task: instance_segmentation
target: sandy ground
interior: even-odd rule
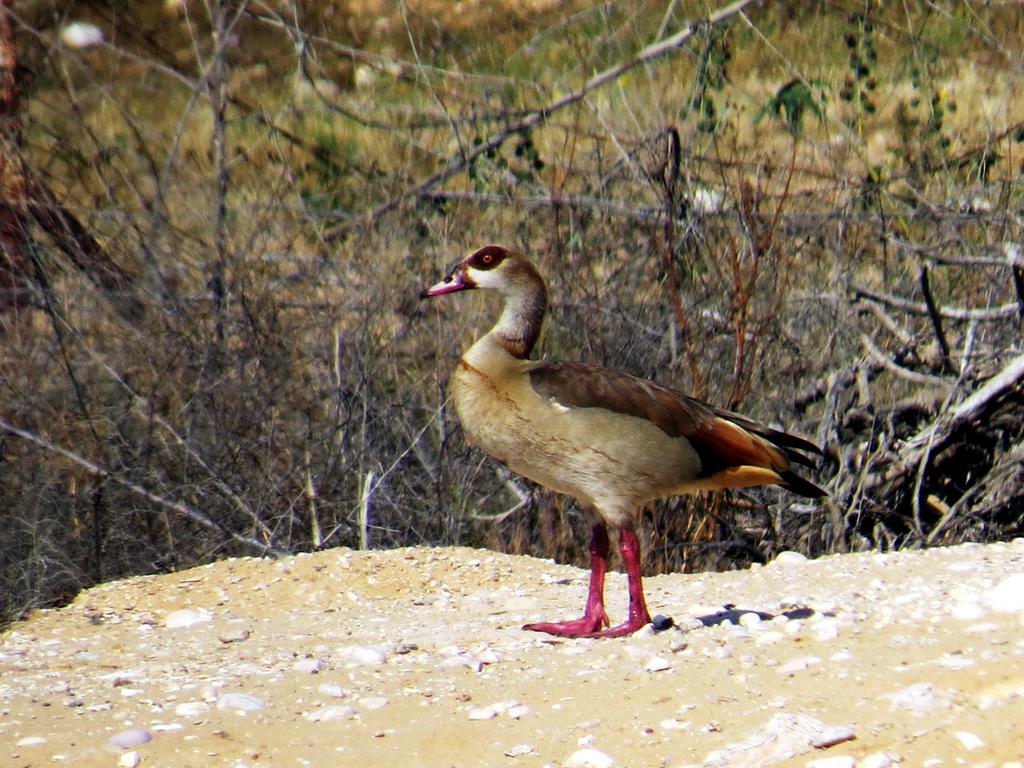
[[[1024,541],[906,553],[835,556],[809,562],[788,552],[767,566],[729,573],[660,576],[645,580],[652,612],[673,616],[677,628],[611,640],[561,640],[520,630],[525,621],[576,617],[585,599],[586,573],[545,561],[466,549],[407,549],[384,552],[331,551],[281,560],[235,559],[175,574],[131,579],[92,588],[63,609],[35,613],[0,636],[0,766],[524,766],[708,766],[811,765],[827,768],[910,766],[1002,766],[1024,760]],[[610,574],[607,593],[613,622],[623,618],[625,577]],[[769,616],[704,625],[727,604]]]

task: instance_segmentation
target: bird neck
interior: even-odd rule
[[[528,359],[540,335],[547,306],[547,293],[544,281],[532,266],[528,269],[520,270],[502,293],[504,300],[503,310],[497,322],[487,335],[512,356],[518,359]]]

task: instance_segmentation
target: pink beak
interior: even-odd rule
[[[461,264],[439,282],[421,292],[420,297],[422,299],[473,288],[475,286],[465,279],[465,272]]]

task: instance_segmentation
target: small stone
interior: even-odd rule
[[[672,617],[659,614],[654,616],[651,622],[652,627],[655,632],[662,632],[674,626],[674,622]]]
[[[985,610],[979,603],[967,601],[965,602],[958,602],[954,604],[950,611],[952,617],[960,620],[971,621],[976,621],[984,616]]]
[[[302,673],[316,674],[323,669],[324,663],[322,659],[314,658],[304,658],[297,661],[293,666],[294,671]]]
[[[250,630],[242,628],[236,628],[222,633],[218,638],[221,643],[226,644],[241,642],[249,639],[251,635]]]
[[[972,659],[959,654],[945,654],[938,662],[939,666],[949,669],[965,669],[975,666],[976,662]]]
[[[990,609],[1002,612],[1019,612],[1024,611],[1024,573],[1017,573],[1005,578],[983,596],[983,601]]]
[[[834,618],[823,618],[811,625],[811,633],[818,641],[827,641],[837,638],[839,634],[839,626],[838,621]]]
[[[665,671],[671,669],[671,664],[665,659],[658,656],[654,656],[648,660],[644,668],[645,672],[656,672]]]
[[[564,762],[565,768],[610,768],[614,763],[614,759],[610,756],[594,748],[586,748],[575,752]]]
[[[464,655],[459,654],[446,657],[438,665],[438,669],[450,669],[462,667],[466,667],[476,672],[480,672],[484,666],[481,660]]]
[[[659,726],[664,730],[686,730],[692,725],[691,721],[682,721],[675,718],[671,718],[660,721]]]
[[[328,705],[303,715],[304,719],[310,722],[328,722],[352,719],[358,716],[358,712],[354,707],[345,705]]]
[[[806,768],[855,768],[856,760],[854,757],[845,755],[838,755],[834,756],[814,759],[809,761],[805,764]]]
[[[483,707],[475,707],[469,710],[468,715],[468,720],[481,721],[490,720],[496,718],[498,714],[497,710],[493,707],[489,706]]]
[[[891,694],[883,694],[880,698],[889,700],[893,708],[906,709],[922,714],[934,707],[936,703],[936,698],[933,692],[934,685],[929,682],[920,682],[908,686]]]
[[[776,631],[766,631],[756,634],[755,639],[755,644],[759,646],[775,644],[783,640],[786,636],[784,633]]]
[[[531,708],[524,704],[516,704],[508,709],[506,714],[510,717],[517,720],[531,713]]]
[[[739,625],[745,628],[750,629],[757,627],[761,624],[763,620],[759,614],[751,611],[742,614],[738,620]]]
[[[828,726],[816,737],[812,740],[812,746],[822,749],[857,738],[851,726],[841,725],[836,726]]]
[[[175,707],[174,711],[177,716],[187,718],[192,718],[202,714],[209,710],[209,705],[201,701],[192,701],[190,702],[182,702]]]
[[[43,737],[33,736],[25,737],[16,742],[16,747],[27,747],[40,745],[46,743],[47,739]]]
[[[363,697],[358,702],[360,706],[367,710],[377,710],[385,708],[389,704],[389,700],[387,698],[379,696]]]
[[[821,663],[821,658],[814,656],[807,656],[793,659],[779,666],[777,671],[781,674],[789,674],[791,675],[809,668],[809,666]]]
[[[895,761],[885,752],[876,752],[862,758],[857,764],[857,768],[891,768]]]
[[[799,552],[793,551],[783,551],[776,556],[772,562],[772,564],[787,566],[803,563],[807,561],[807,557]]]
[[[511,757],[515,757],[524,756],[533,753],[534,749],[531,745],[523,743],[514,746],[505,751],[504,755]]]
[[[339,650],[340,655],[348,660],[352,666],[378,666],[385,663],[387,657],[385,652],[382,648],[375,646],[350,646]]]
[[[349,695],[349,692],[340,685],[335,683],[321,683],[317,689],[320,694],[336,698],[343,698]]]
[[[179,609],[168,614],[165,619],[165,627],[174,629],[181,628],[186,628],[212,621],[212,613],[190,609]]]
[[[143,728],[133,728],[118,733],[112,736],[108,740],[108,744],[116,748],[125,749],[147,743],[152,740],[152,734],[147,730]]]
[[[141,763],[141,757],[137,751],[132,750],[124,753],[119,757],[118,764],[119,768],[135,768]]]
[[[480,663],[484,665],[498,663],[500,659],[499,655],[491,649],[486,649],[479,654],[478,659]]]
[[[217,701],[217,709],[231,709],[240,712],[256,711],[265,707],[265,702],[258,697],[249,694],[234,692],[228,692],[220,696]]]
[[[955,737],[967,751],[971,751],[985,746],[985,742],[975,734],[967,731],[957,731],[953,733]]]

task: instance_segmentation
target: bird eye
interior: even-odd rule
[[[481,260],[484,265],[490,265],[493,261],[494,258],[492,254],[486,253],[481,256]]]

